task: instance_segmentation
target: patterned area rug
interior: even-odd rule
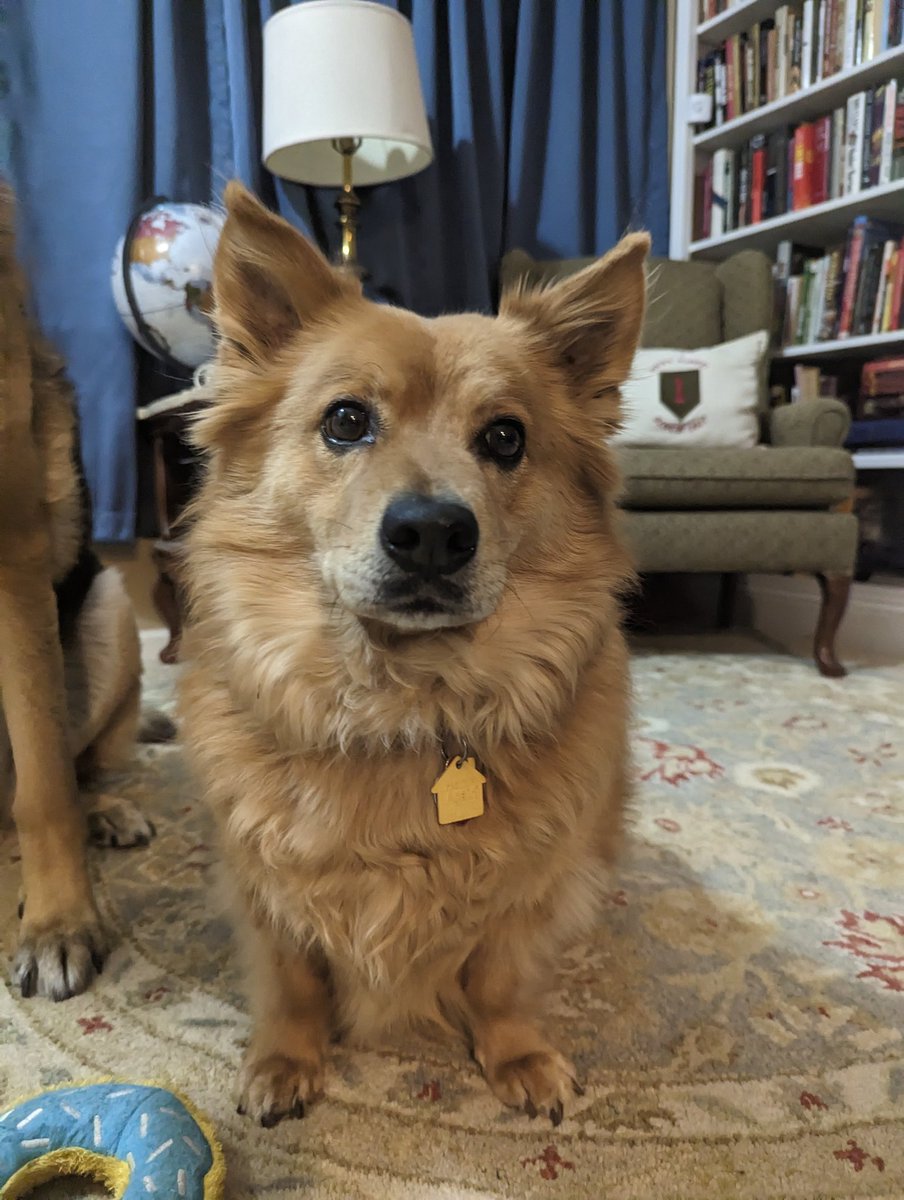
[[[149,850],[97,853],[92,863],[103,910],[121,937],[107,970],[91,994],[57,1006],[0,989],[0,1098],[103,1075],[168,1082],[210,1114],[226,1146],[230,1197],[432,1200],[559,1197],[571,1200],[904,1196],[904,667],[858,669],[844,682],[821,681],[808,663],[765,652],[739,655],[642,653],[635,661],[638,720],[634,742],[638,785],[633,838],[595,939],[568,954],[555,985],[551,1022],[590,1086],[560,1129],[501,1110],[456,1044],[414,1042],[360,1053],[338,1048],[330,1064],[327,1099],[306,1118],[265,1132],[235,1115],[234,1085],[247,1023],[227,927],[212,896],[213,855],[207,821],[177,748],[145,749],[129,788],[156,821],[160,835]],[[17,878],[14,840],[0,840],[0,903],[5,954],[12,952]],[[149,700],[170,705],[173,672],[150,662]]]

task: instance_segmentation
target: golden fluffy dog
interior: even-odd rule
[[[628,670],[617,597],[630,569],[615,530],[616,471],[606,446],[643,318],[646,235],[631,235],[595,265],[551,288],[505,296],[499,318],[465,315],[429,319],[364,300],[357,281],[335,269],[292,228],[232,183],[215,267],[219,398],[197,428],[210,460],[188,552],[193,617],[183,698],[186,735],[218,824],[228,878],[248,932],[254,1025],[241,1088],[241,1107],[265,1125],[302,1111],[323,1089],[326,1044],[335,1030],[363,1037],[405,1021],[430,1019],[463,1032],[493,1091],[504,1103],[559,1120],[577,1080],[538,1022],[538,998],[564,946],[592,927],[621,826],[625,783]],[[432,790],[449,761],[479,786],[478,768],[487,781],[485,812],[444,825]]]

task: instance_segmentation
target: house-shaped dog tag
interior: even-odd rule
[[[436,799],[438,820],[441,826],[473,819],[482,815],[485,807],[484,794],[486,779],[477,768],[474,759],[470,757],[463,759],[457,756],[452,758],[434,784],[431,790]]]

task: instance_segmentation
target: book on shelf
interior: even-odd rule
[[[719,185],[715,190],[707,183],[702,189],[703,210],[696,213],[695,236],[714,237],[791,211],[798,212],[826,201],[850,196],[904,179],[904,77],[884,82],[848,98],[845,105],[794,126],[783,125],[765,134],[757,134],[741,147],[717,150],[705,169],[710,174],[714,168]],[[714,223],[710,210],[715,198],[725,202],[723,214]],[[720,185],[727,176],[735,182],[729,190]]]
[[[712,95],[714,102],[710,126],[717,126],[840,72],[872,61],[877,55],[904,43],[904,0],[801,0],[778,5],[772,15],[731,36],[698,59],[697,90]],[[707,0],[701,0],[701,22],[728,10],[724,7],[711,12]]]
[[[904,418],[904,357],[884,357],[865,363],[861,370],[860,385],[854,413],[856,419],[861,420]]]
[[[855,336],[879,335],[904,329],[902,298],[904,294],[904,226],[860,216],[851,224],[844,243],[818,249],[794,244],[786,239],[778,245],[774,270],[777,311],[780,315],[781,341],[786,346],[807,345]]]

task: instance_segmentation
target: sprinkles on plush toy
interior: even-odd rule
[[[225,1175],[223,1152],[207,1122],[180,1096],[156,1086],[112,1082],[51,1089],[0,1114],[0,1200],[18,1200],[40,1184],[62,1175],[94,1179],[106,1185],[118,1200],[138,1200],[155,1194],[166,1200],[221,1200]]]

